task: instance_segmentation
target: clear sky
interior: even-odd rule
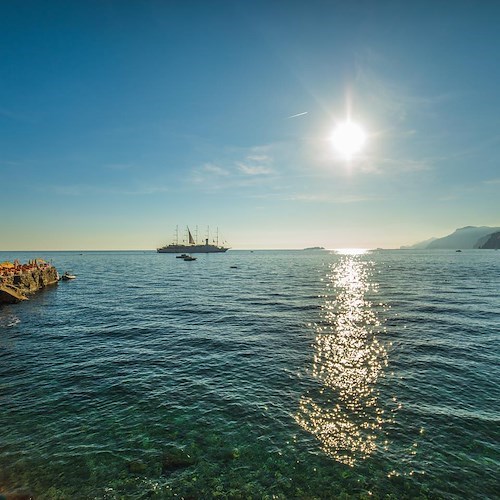
[[[101,249],[153,249],[172,240],[176,225],[198,227],[201,237],[207,225],[217,226],[232,248],[395,247],[446,234],[463,225],[500,225],[500,1],[343,1],[135,0],[35,1],[1,1],[0,7],[0,250]],[[349,118],[367,133],[366,145],[348,161],[334,148],[331,138],[335,126]]]

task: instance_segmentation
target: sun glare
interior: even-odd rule
[[[347,160],[350,160],[354,155],[362,150],[366,142],[366,134],[360,126],[350,121],[346,121],[337,125],[331,137],[334,148]]]
[[[362,255],[368,253],[369,251],[368,249],[358,248],[342,248],[334,250],[336,253],[342,255]]]

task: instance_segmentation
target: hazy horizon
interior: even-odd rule
[[[256,1],[130,2],[49,2],[25,1],[0,5],[2,91],[0,95],[0,250],[108,250],[153,249],[172,241],[175,225],[198,224],[203,235],[207,226],[218,227],[230,247],[241,249],[298,249],[314,246],[329,248],[395,248],[446,235],[463,226],[500,226],[498,155],[500,139],[497,52],[500,35],[497,28],[500,6],[493,2],[417,2],[307,2]],[[349,131],[339,134],[339,127],[351,122],[359,128],[358,136]]]
[[[376,245],[350,244],[332,246],[325,244],[321,241],[304,242],[304,244],[299,246],[294,246],[291,244],[288,246],[271,245],[267,246],[260,246],[248,244],[245,246],[241,245],[237,246],[232,244],[231,241],[225,239],[224,246],[228,246],[232,250],[302,250],[314,247],[321,247],[325,250],[336,251],[334,250],[352,249],[375,250],[375,249],[396,250],[402,249],[428,240],[438,239],[449,235],[459,228],[455,228],[447,233],[436,236],[427,236],[419,240],[411,241],[392,246]],[[161,240],[153,247],[101,247],[97,246],[77,247],[79,246],[67,247],[44,246],[38,247],[34,246],[18,247],[12,245],[6,244],[2,241],[0,252],[33,252],[44,251],[53,252],[104,251],[154,251],[161,246],[175,242],[175,238],[172,237]],[[187,244],[187,243],[179,238],[179,244]],[[349,241],[359,241],[356,238]],[[215,243],[215,239],[211,238],[212,242]],[[198,243],[202,242],[201,238]]]

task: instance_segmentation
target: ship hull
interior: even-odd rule
[[[229,248],[213,245],[178,245],[172,244],[157,249],[157,253],[189,253],[187,254],[196,253],[221,253],[226,252]]]

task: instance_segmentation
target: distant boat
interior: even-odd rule
[[[177,237],[175,242],[156,249],[158,253],[179,253],[177,254],[186,253],[219,253],[226,252],[230,247],[219,246],[218,241],[218,229],[217,232],[216,244],[209,244],[209,238],[206,238],[204,244],[197,244],[194,239],[188,227],[187,229],[188,239],[188,245],[178,243],[178,231],[176,230]]]
[[[459,249],[457,250],[455,251],[457,252],[463,252]]]
[[[76,279],[76,276],[68,272],[65,272],[61,277],[62,280],[66,281]]]
[[[180,255],[177,255],[176,258],[179,259],[183,259],[187,257],[188,257],[188,255],[184,253]]]
[[[189,256],[186,256],[182,259],[185,261],[195,261],[196,259],[196,257],[194,257],[187,255]]]

